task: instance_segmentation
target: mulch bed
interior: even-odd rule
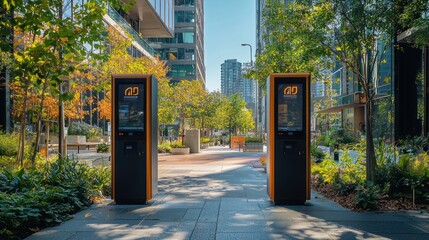
[[[354,211],[364,211],[365,209],[360,208],[355,205],[355,193],[352,193],[346,196],[343,196],[337,193],[337,191],[327,184],[322,183],[318,183],[317,179],[312,176],[312,189],[313,189],[324,196],[344,207],[350,209]],[[417,204],[413,207],[412,199],[404,197],[392,199],[387,196],[383,196],[382,198],[378,200],[378,204],[377,211],[390,211],[413,210],[429,210],[429,206],[427,205]]]

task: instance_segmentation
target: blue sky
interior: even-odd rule
[[[220,90],[220,78],[221,64],[227,59],[236,59],[240,62],[250,62],[250,50],[248,46],[241,46],[242,43],[248,43],[252,45],[253,55],[253,61],[255,53],[256,11],[256,5],[255,0],[204,0],[205,8],[205,55],[206,77],[206,87],[209,91]]]

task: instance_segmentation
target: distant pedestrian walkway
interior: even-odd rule
[[[159,192],[152,205],[114,205],[109,199],[77,214],[73,219],[59,226],[46,229],[29,237],[30,240],[39,239],[159,239],[218,239],[222,240],[241,239],[249,240],[260,239],[362,239],[366,238],[377,239],[429,239],[429,214],[417,212],[379,213],[366,213],[352,212],[315,193],[308,206],[275,206],[270,202],[266,193],[266,175],[261,168],[251,168],[251,163],[258,159],[264,153],[241,153],[220,147],[213,147],[199,154],[180,156],[159,156]]]

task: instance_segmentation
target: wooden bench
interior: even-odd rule
[[[84,148],[86,147],[88,151],[90,148],[91,147],[96,146],[100,143],[92,142],[87,142],[85,143],[70,143],[66,145],[69,147],[77,147],[78,153],[80,152],[80,147],[84,147]]]

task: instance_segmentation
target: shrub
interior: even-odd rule
[[[355,160],[351,158],[349,150],[343,150],[343,153],[341,158],[339,162],[340,171],[340,175],[339,177],[344,183],[349,184],[359,184],[364,182],[366,178],[366,168],[362,161],[364,160],[362,156],[364,155],[362,153],[358,153],[359,157]]]
[[[187,148],[188,146],[182,144],[182,142],[178,141],[174,141],[176,142],[171,142],[171,147],[174,148]]]
[[[377,207],[380,191],[380,190],[378,186],[373,184],[362,184],[356,188],[356,193],[355,200],[356,206],[368,210],[375,210]]]
[[[343,196],[347,196],[352,193],[356,190],[356,184],[354,183],[346,183],[341,180],[339,180],[333,184],[333,187],[339,194]]]
[[[88,171],[88,175],[89,179],[91,182],[91,189],[96,192],[95,197],[106,196],[110,196],[111,194],[111,170],[110,166],[101,166],[99,167],[93,168],[89,168]]]
[[[312,144],[311,143],[310,152],[311,156],[315,157],[317,159],[321,159],[325,158],[325,154],[322,150],[318,149],[316,145]]]
[[[254,137],[245,137],[245,142],[248,143],[252,142],[255,143],[262,143],[263,141],[263,139],[262,138]]]
[[[1,132],[0,133],[0,167],[14,167],[18,164],[16,161],[16,157],[18,149],[18,144],[19,138],[18,134],[14,133],[8,135]],[[29,145],[26,141],[25,143],[24,150],[24,165],[26,168],[29,164],[30,166],[30,161],[27,160],[30,159],[30,154],[31,150]],[[41,158],[40,154],[36,154],[36,161],[40,160]]]
[[[68,159],[59,159],[51,163],[46,163],[43,168],[39,167],[32,170],[17,169],[19,170],[3,169],[0,174],[0,239],[23,238],[32,233],[33,229],[38,229],[59,224],[63,221],[69,219],[70,215],[89,206],[96,197],[100,197],[101,193],[109,193],[110,185],[110,171],[107,167],[95,169],[91,169],[86,165],[82,165]]]
[[[108,143],[104,142],[100,142],[97,146],[96,152],[97,151],[99,153],[106,153],[110,151],[110,145]]]
[[[164,142],[158,145],[158,153],[171,153],[172,148],[169,142]]]
[[[102,130],[99,128],[88,124],[83,122],[72,122],[69,127],[68,130],[68,135],[83,135],[87,137],[88,139],[98,137],[102,135]]]
[[[209,138],[201,138],[201,143],[203,144],[208,143],[212,140]]]
[[[7,135],[1,132],[0,133],[0,156],[7,156],[12,157],[16,156],[18,149],[18,143],[19,139],[18,138],[18,134],[15,134]]]
[[[319,164],[313,164],[311,170],[312,174],[317,175],[319,175],[321,179],[324,183],[332,184],[333,183],[338,179],[339,175],[339,167],[336,162],[331,159],[326,159],[326,160],[322,162]]]

